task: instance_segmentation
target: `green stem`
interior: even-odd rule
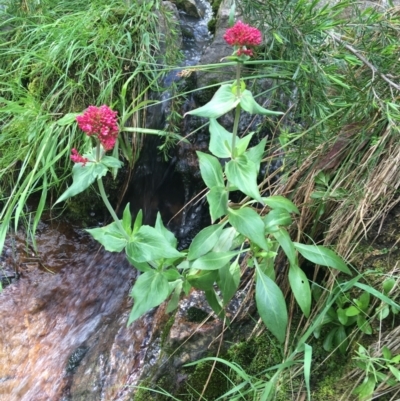
[[[105,192],[104,186],[101,178],[100,177],[97,181],[100,193],[101,196],[103,201],[119,229],[122,234],[124,235],[125,239],[129,240],[130,239],[128,235],[122,225],[119,218],[117,216],[109,201]]]
[[[235,114],[233,129],[232,141],[231,148],[231,155],[232,159],[235,159],[235,145],[236,137],[238,129],[241,108],[239,103],[236,107]],[[241,81],[240,77],[241,73],[241,63],[237,63],[236,68],[236,93],[238,98],[240,98],[241,94]]]

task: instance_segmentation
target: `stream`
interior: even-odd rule
[[[108,254],[84,231],[65,222],[44,219],[37,231],[37,252],[33,252],[22,232],[8,238],[0,263],[2,275],[12,279],[16,270],[21,279],[11,281],[0,294],[0,401],[120,401],[132,399],[134,388],[154,363],[160,351],[158,339],[167,319],[162,309],[152,311],[128,328],[126,324],[133,302],[128,296],[137,273],[125,259],[124,254]],[[154,164],[145,165],[152,158],[144,156],[131,187],[132,193],[141,193],[136,207],[146,207],[152,209],[145,218],[149,224],[159,209],[169,220],[192,194],[175,172],[174,164],[170,174],[165,174],[163,163],[153,171]],[[186,60],[184,65],[196,64],[204,47],[211,39],[207,29],[207,22],[211,15],[211,5],[202,1],[206,11],[201,21],[180,12],[180,20],[185,30],[193,33],[183,40]],[[191,211],[187,211],[172,228],[176,231],[183,242],[202,218],[198,206]],[[162,175],[149,187],[145,183],[149,176]],[[149,147],[147,151],[154,156],[154,148]]]

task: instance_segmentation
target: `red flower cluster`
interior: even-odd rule
[[[71,152],[71,157],[70,155],[71,160],[75,163],[82,163],[84,167],[89,160],[78,153],[78,152],[74,147]]]
[[[224,38],[227,43],[232,46],[239,47],[237,51],[237,55],[239,56],[243,55],[252,56],[254,52],[250,49],[247,49],[247,47],[260,45],[262,41],[262,37],[261,33],[258,29],[243,23],[239,20],[232,28],[227,29]]]
[[[108,106],[104,105],[100,107],[89,106],[83,115],[75,117],[79,127],[89,136],[93,136],[97,137],[103,147],[106,151],[113,149],[117,138],[119,129],[117,123],[117,112],[112,111]]]

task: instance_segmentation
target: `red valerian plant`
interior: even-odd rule
[[[112,111],[108,106],[104,105],[100,107],[89,106],[83,115],[76,117],[79,128],[89,136],[93,136],[97,137],[103,147],[106,151],[113,149],[117,138],[119,130],[117,122],[117,112]]]
[[[245,55],[249,56],[253,56],[253,51],[246,47],[256,46],[260,45],[262,41],[262,34],[258,29],[245,24],[239,20],[234,26],[226,30],[224,37],[225,41],[230,45],[238,48],[236,51],[237,56]]]

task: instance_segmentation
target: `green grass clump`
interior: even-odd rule
[[[168,35],[160,31],[160,23],[167,25],[171,19],[159,0],[150,2],[134,2],[95,0],[90,2],[45,0],[40,2],[10,0],[0,20],[0,153],[0,189],[2,208],[0,215],[0,251],[9,226],[13,218],[16,229],[21,216],[28,212],[27,202],[35,198],[34,205],[28,208],[36,212],[33,225],[33,232],[53,190],[62,187],[69,176],[71,165],[69,158],[71,148],[83,149],[90,146],[88,139],[75,126],[73,116],[68,122],[60,119],[69,113],[79,113],[89,106],[106,104],[118,111],[123,124],[133,124],[127,115],[130,105],[146,100],[146,93],[150,88],[157,89],[160,75],[160,66],[177,59],[177,54],[167,45],[174,37],[174,26],[170,25]],[[125,135],[121,139],[133,147],[131,138]],[[131,168],[139,155],[135,153],[129,161]]]

